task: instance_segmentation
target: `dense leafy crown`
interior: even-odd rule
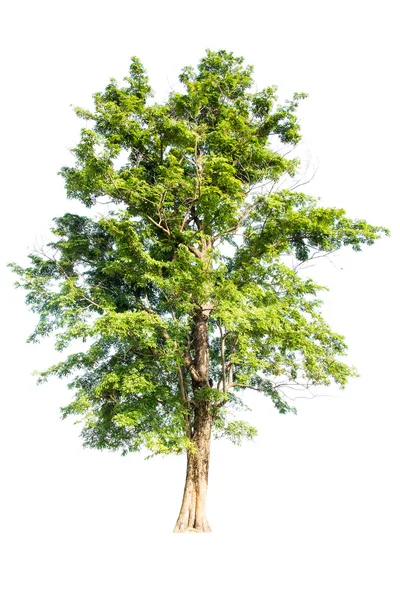
[[[243,387],[255,388],[271,399],[282,414],[295,409],[285,396],[285,386],[345,384],[353,371],[337,358],[345,354],[345,342],[322,320],[317,292],[322,288],[289,266],[288,255],[300,263],[316,253],[328,253],[346,244],[359,251],[362,244],[371,244],[386,230],[346,217],[343,209],[319,207],[317,200],[294,189],[282,189],[281,178],[295,175],[299,161],[287,158],[287,150],[301,140],[296,110],[304,94],[297,94],[285,105],[278,105],[274,86],[252,94],[252,69],[228,52],[208,52],[196,69],[184,68],[180,76],[181,90],[172,92],[166,104],[150,103],[151,91],[145,71],[137,58],[132,58],[130,73],[122,87],[113,79],[102,93],[94,94],[94,110],[76,109],[77,115],[89,123],[74,151],[76,165],[62,168],[68,197],[80,200],[87,208],[102,204],[103,217],[68,214],[54,220],[54,241],[31,255],[31,266],[25,269],[13,264],[32,310],[40,314],[32,342],[55,331],[57,349],[63,350],[75,339],[86,341],[88,349],[74,353],[39,376],[42,381],[52,374],[68,378],[77,395],[62,413],[80,415],[84,443],[90,447],[121,449],[123,453],[146,447],[153,453],[179,452],[191,445],[187,421],[199,398],[191,386],[193,349],[192,317],[197,310],[209,310],[210,382],[202,391],[213,407],[215,435],[227,435],[235,442],[256,432],[244,422],[228,420],[228,408],[241,406],[237,393]]]

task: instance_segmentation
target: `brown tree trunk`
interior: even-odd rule
[[[179,532],[195,531],[200,532],[211,532],[206,515],[206,499],[208,484],[208,479],[212,417],[210,399],[204,393],[209,386],[209,356],[208,333],[208,320],[212,307],[208,303],[195,312],[193,323],[194,357],[193,366],[196,374],[192,376],[192,383],[195,408],[191,439],[196,451],[188,450],[187,455],[187,473],[181,509],[174,531]]]
[[[197,452],[187,451],[187,468],[185,485],[181,509],[174,530],[175,533],[181,533],[190,531],[203,532],[210,532],[211,530],[206,515],[206,499],[208,484],[209,456],[210,456],[210,443],[212,419],[208,402],[206,401],[196,407],[194,426],[194,435],[191,437]]]

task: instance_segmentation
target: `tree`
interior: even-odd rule
[[[278,184],[286,177],[294,178],[300,162],[286,153],[301,140],[296,110],[304,93],[279,106],[274,86],[252,93],[252,69],[230,53],[208,51],[196,69],[183,68],[180,91],[173,91],[164,104],[150,102],[151,92],[146,74],[138,58],[132,58],[130,73],[122,86],[112,79],[103,92],[94,94],[94,110],[75,109],[77,116],[89,122],[73,152],[77,164],[61,168],[68,197],[79,200],[87,209],[104,205],[102,217],[68,213],[54,220],[53,241],[30,255],[30,267],[12,265],[31,309],[40,316],[30,342],[54,333],[56,350],[65,350],[76,339],[87,345],[38,375],[41,382],[51,375],[68,378],[75,397],[62,411],[62,416],[78,415],[84,446],[130,453],[146,448],[153,454],[187,453],[187,470],[183,499],[175,531],[211,531],[205,513],[211,435],[225,436],[237,443],[256,434],[255,428],[241,420],[232,420],[228,414],[243,407],[237,392],[244,387],[256,390],[271,400],[281,414],[296,411],[285,390],[336,383],[343,387],[355,371],[339,359],[347,352],[343,337],[333,332],[320,314],[319,284],[300,275],[297,267],[312,258],[348,246],[359,252],[362,244],[370,245],[388,230],[346,217],[343,209],[321,207],[316,198]]]

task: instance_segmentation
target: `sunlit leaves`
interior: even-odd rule
[[[257,433],[257,429],[246,422],[241,420],[235,420],[231,421],[223,421],[220,426],[218,422],[216,423],[215,430],[215,439],[226,438],[236,445],[241,445],[244,440],[253,440]]]

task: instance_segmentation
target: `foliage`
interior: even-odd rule
[[[131,452],[146,447],[154,454],[184,451],[192,446],[188,422],[202,393],[212,405],[216,436],[225,435],[235,443],[255,435],[255,429],[242,421],[229,421],[227,408],[240,407],[239,389],[250,387],[270,398],[281,414],[296,410],[285,394],[286,386],[344,385],[355,372],[339,359],[347,352],[343,337],[333,332],[320,315],[319,285],[289,266],[287,256],[301,262],[348,245],[358,252],[363,244],[371,245],[388,230],[346,217],[343,209],[321,207],[318,200],[298,191],[278,188],[283,176],[294,176],[300,162],[273,148],[272,138],[288,150],[301,140],[296,110],[305,94],[297,94],[283,105],[278,104],[276,87],[252,93],[252,69],[228,52],[208,52],[196,69],[184,68],[180,76],[181,90],[172,92],[164,104],[151,102],[151,88],[139,59],[132,58],[130,73],[122,86],[112,79],[103,92],[94,94],[94,110],[75,109],[77,116],[88,122],[74,151],[76,165],[61,168],[68,197],[79,200],[85,207],[107,206],[102,217],[68,214],[54,220],[53,241],[30,255],[30,267],[11,265],[26,293],[27,304],[40,317],[30,342],[54,333],[56,350],[66,350],[75,339],[88,343],[88,350],[74,353],[39,375],[42,382],[50,375],[67,378],[76,396],[62,411],[63,417],[78,414],[85,446]],[[210,385],[200,391],[193,388],[193,314],[209,305]]]

